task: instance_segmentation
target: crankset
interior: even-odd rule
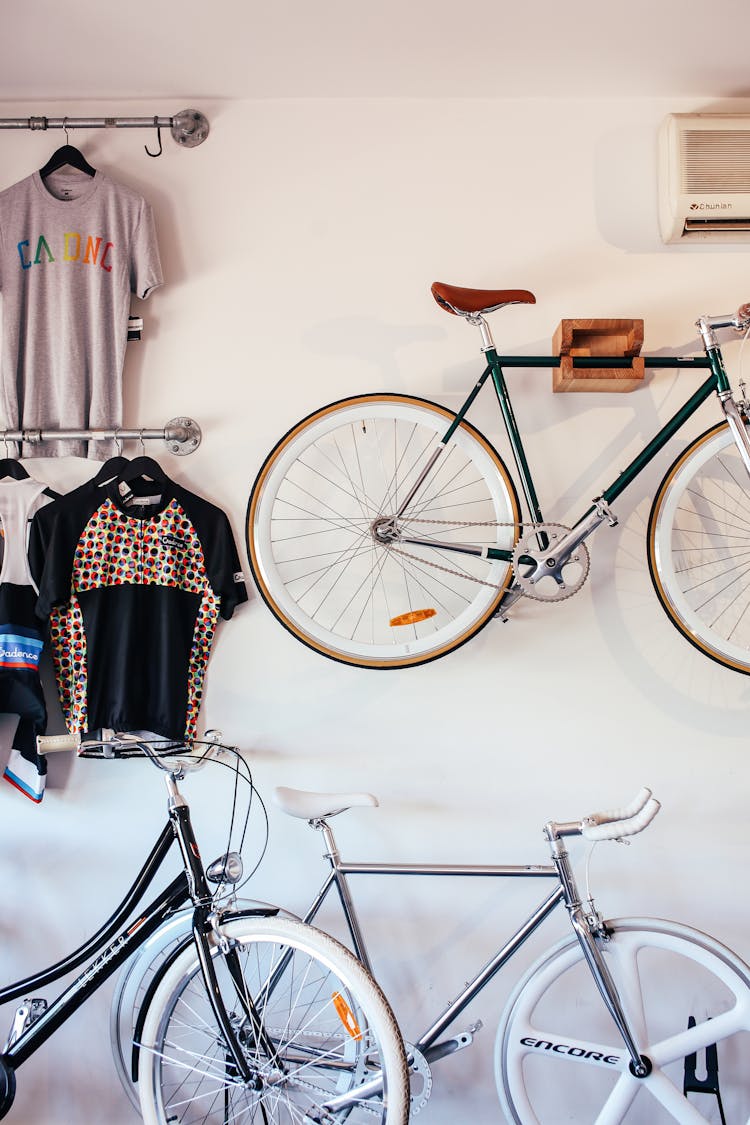
[[[423,1053],[411,1044],[404,1042],[408,1061],[410,1084],[410,1108],[409,1117],[411,1118],[418,1114],[427,1105],[432,1089],[433,1080],[430,1067]]]
[[[516,543],[513,555],[514,581],[527,597],[544,602],[553,602],[566,599],[577,593],[585,583],[590,569],[590,556],[585,543],[581,541],[566,544],[565,540],[572,536],[571,530],[560,524],[539,523],[523,532]]]

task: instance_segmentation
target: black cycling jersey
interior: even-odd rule
[[[71,733],[108,728],[121,731],[148,730],[169,738],[191,739],[195,734],[205,671],[218,618],[230,618],[236,605],[247,597],[232,531],[224,511],[167,479],[154,483],[126,484],[115,479],[106,486],[84,487],[63,498],[32,527],[30,553],[33,574],[39,573],[38,615],[49,620],[50,641],[63,713]],[[147,487],[151,495],[133,494]]]

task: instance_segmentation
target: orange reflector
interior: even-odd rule
[[[347,1002],[339,992],[334,992],[332,995],[334,1006],[341,1021],[351,1037],[356,1041],[362,1040],[362,1034],[358,1024]]]
[[[397,616],[391,619],[389,623],[391,627],[415,624],[436,616],[437,611],[433,608],[427,608],[412,611]]]

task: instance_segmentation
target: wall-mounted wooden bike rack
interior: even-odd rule
[[[553,369],[553,391],[621,392],[635,390],[643,382],[645,363],[639,353],[643,343],[644,323],[642,319],[606,319],[579,318],[562,320],[553,334],[553,350],[560,355],[560,366]],[[607,357],[610,362],[607,366],[583,368],[574,364],[575,359],[584,357],[592,361],[599,357]],[[622,366],[611,366],[612,357],[622,357]]]

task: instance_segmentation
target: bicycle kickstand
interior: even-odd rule
[[[716,1097],[720,1118],[722,1125],[726,1125],[726,1121],[719,1087],[718,1066],[718,1055],[716,1043],[706,1046],[704,1054],[705,1077],[701,1078],[697,1077],[697,1056],[695,1052],[685,1056],[683,1093],[686,1097],[688,1093],[700,1093],[711,1094]],[[688,1020],[688,1028],[694,1027],[697,1023],[691,1015]]]

